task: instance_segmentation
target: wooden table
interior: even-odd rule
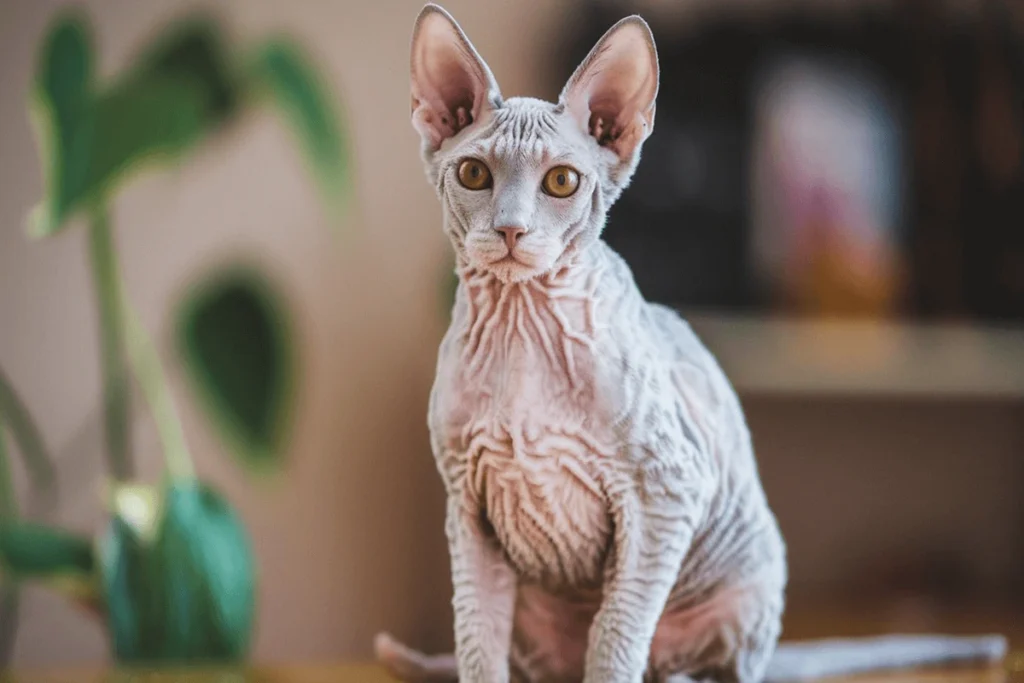
[[[305,666],[259,669],[246,672],[188,672],[156,674],[152,673],[113,673],[97,671],[43,671],[0,675],[0,683],[393,683],[393,679],[374,665],[334,665],[314,666]],[[1008,666],[988,670],[966,669],[944,671],[925,671],[878,676],[827,679],[831,683],[1024,683],[1024,666],[1020,666],[1020,673],[1007,672]]]
[[[1024,683],[1024,610],[1024,606],[999,602],[989,605],[977,604],[937,607],[891,600],[875,601],[862,599],[839,602],[793,596],[785,618],[784,639],[812,639],[830,636],[865,636],[897,632],[968,634],[1003,633],[1008,637],[1011,653],[1004,665],[990,669],[968,668],[908,672],[880,675],[826,679],[828,683]],[[170,673],[118,673],[99,670],[32,670],[0,675],[0,683],[394,683],[393,679],[373,664],[326,664],[260,668],[247,671],[198,671]]]

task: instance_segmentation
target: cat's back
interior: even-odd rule
[[[702,448],[710,456],[715,472],[715,488],[703,527],[698,529],[692,548],[673,593],[670,605],[686,605],[715,585],[745,584],[754,581],[775,587],[784,585],[786,579],[785,546],[775,517],[770,508],[761,483],[751,438],[742,406],[734,388],[715,357],[685,320],[674,309],[658,304],[646,304],[653,336],[662,350],[680,397],[693,421],[695,437],[705,440]]]
[[[617,358],[617,363],[627,370],[617,374],[612,363],[606,363],[609,385],[635,385],[639,397],[633,401],[638,407],[648,403],[676,406],[669,411],[681,424],[686,440],[705,454],[713,452],[719,445],[724,432],[744,429],[742,411],[732,385],[714,356],[683,317],[673,308],[646,300],[635,283],[630,267],[620,255],[602,242],[603,252],[601,261],[607,273],[602,317],[608,333],[603,354]]]

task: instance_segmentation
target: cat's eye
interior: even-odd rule
[[[463,186],[471,190],[481,190],[491,186],[491,175],[489,170],[484,163],[476,159],[468,158],[461,162],[458,169],[458,179]]]
[[[542,185],[545,192],[550,195],[557,198],[566,198],[575,193],[579,185],[579,173],[574,169],[568,166],[555,166],[548,171],[544,178]]]

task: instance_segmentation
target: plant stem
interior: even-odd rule
[[[7,448],[7,437],[4,427],[6,415],[0,408],[0,524],[13,520],[17,513],[17,508]]]
[[[8,669],[13,651],[20,614],[20,604],[18,588],[11,580],[0,578],[0,668]]]
[[[100,316],[101,358],[104,386],[105,433],[109,470],[115,480],[128,480],[133,473],[129,427],[130,413],[129,377],[124,344],[123,300],[119,271],[106,208],[101,200],[93,208],[89,235],[91,262]]]
[[[157,354],[147,333],[126,301],[123,310],[125,314],[128,350],[137,380],[148,403],[158,431],[168,472],[173,478],[189,478],[194,476],[194,469],[188,450],[183,430]]]
[[[5,424],[9,428],[23,458],[31,481],[34,487],[40,490],[49,490],[54,486],[56,478],[55,469],[40,432],[32,417],[3,370],[0,367],[0,429]]]
[[[13,650],[19,613],[19,600],[17,587],[10,578],[0,574],[0,668],[7,668]],[[6,415],[2,405],[0,408],[0,524],[14,521],[17,516],[17,507],[13,487],[4,426]]]

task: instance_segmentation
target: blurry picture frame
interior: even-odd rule
[[[904,163],[899,105],[870,67],[837,57],[823,57],[793,52],[781,55],[769,63],[753,84],[755,95],[751,164],[751,263],[755,280],[767,290],[770,308],[800,315],[885,317],[898,313],[906,280],[903,250]]]

